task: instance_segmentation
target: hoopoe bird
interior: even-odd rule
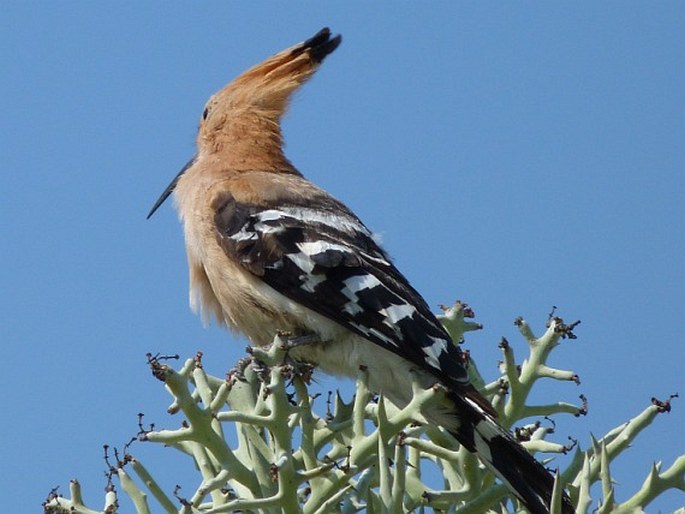
[[[554,480],[550,473],[496,422],[496,413],[487,400],[469,383],[462,354],[420,295],[401,274],[367,228],[348,207],[306,179],[284,155],[280,121],[294,92],[312,76],[324,59],[338,47],[342,39],[325,28],[310,39],[274,55],[244,73],[209,99],[202,113],[197,138],[197,152],[166,189],[150,211],[148,219],[173,191],[184,230],[189,270],[191,307],[207,320],[213,316],[220,324],[244,334],[254,345],[269,345],[277,333],[285,331],[296,336],[315,336],[315,343],[292,348],[291,357],[312,363],[330,374],[354,376],[362,365],[368,369],[370,386],[400,407],[406,405],[412,397],[412,376],[427,388],[439,383],[447,390],[446,405],[424,415],[431,423],[440,424],[493,471],[533,514],[549,513]],[[563,513],[574,513],[568,497],[563,496]]]

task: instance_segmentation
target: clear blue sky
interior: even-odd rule
[[[14,512],[35,512],[51,487],[78,476],[90,502],[102,504],[102,443],[121,446],[136,430],[136,413],[143,412],[160,427],[178,425],[163,413],[169,398],[145,367],[146,351],[191,354],[202,348],[210,371],[220,375],[240,357],[246,342],[216,328],[204,329],[187,307],[187,276],[181,229],[170,203],[146,222],[147,209],[194,151],[195,129],[206,98],[246,68],[328,25],[344,42],[297,98],[285,124],[288,155],[302,172],[351,206],[382,238],[398,265],[432,306],[462,298],[472,305],[485,330],[469,338],[468,346],[488,380],[495,378],[499,337],[507,336],[521,356],[524,348],[511,321],[521,314],[540,332],[552,304],[569,321],[579,317],[578,338],[554,352],[551,364],[578,372],[582,385],[552,385],[537,398],[575,401],[581,392],[589,398],[590,414],[581,420],[559,418],[558,441],[571,434],[587,446],[590,432],[598,436],[640,412],[652,398],[685,393],[683,335],[685,254],[685,4],[678,2],[469,3],[229,2],[14,2],[3,2],[0,24],[1,171],[0,206],[0,338],[3,350],[2,495]],[[685,398],[681,398],[615,465],[621,501],[642,482],[653,459],[668,465],[685,450]],[[139,445],[132,450],[170,483],[195,484],[174,471],[188,463],[162,449]],[[685,504],[683,493],[671,493],[649,511],[670,511]]]

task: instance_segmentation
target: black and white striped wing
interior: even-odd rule
[[[317,204],[280,206],[270,209],[238,202],[228,192],[216,201],[215,221],[221,246],[229,256],[281,294],[330,319],[374,343],[395,353],[432,373],[445,384],[457,389],[469,385],[459,348],[453,344],[442,326],[431,312],[422,297],[413,289],[374,240],[368,229],[343,205],[329,197],[322,198]]]

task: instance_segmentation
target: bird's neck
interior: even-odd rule
[[[222,131],[200,137],[200,151],[213,159],[221,160],[223,167],[237,171],[245,170],[288,171],[295,169],[283,152],[283,139],[279,123],[262,118],[256,117],[248,120],[243,119],[229,120]]]

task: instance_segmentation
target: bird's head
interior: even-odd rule
[[[269,125],[278,126],[281,118],[286,110],[292,93],[312,76],[325,57],[335,50],[341,42],[341,35],[331,37],[330,29],[324,28],[311,38],[304,42],[284,50],[268,58],[261,63],[249,69],[211,97],[205,106],[201,117],[198,136],[198,145],[211,144],[216,140],[243,128],[242,125],[257,126],[264,125],[260,130],[268,129]]]
[[[261,159],[267,162],[289,164],[282,153],[282,138],[279,121],[286,110],[292,93],[312,76],[324,59],[338,47],[341,41],[341,35],[332,36],[329,28],[324,28],[308,40],[275,54],[242,74],[210,98],[203,109],[197,136],[198,154],[189,161],[161,195],[148,214],[149,219],[172,192],[183,174],[201,157],[219,153],[227,164],[233,156],[254,156],[255,160]],[[259,166],[259,162],[233,162],[233,166],[241,164],[246,167]]]

